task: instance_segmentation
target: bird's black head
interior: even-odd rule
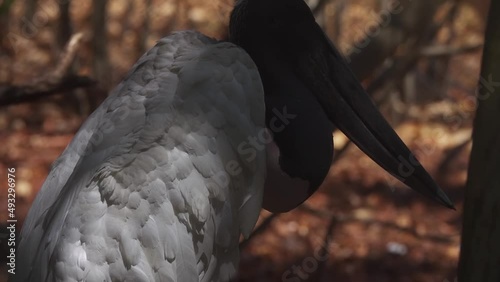
[[[229,37],[231,41],[244,49],[252,58],[258,67],[264,88],[266,103],[266,120],[268,128],[274,133],[274,139],[279,150],[279,167],[290,177],[304,180],[309,183],[308,191],[286,201],[280,198],[281,204],[276,207],[270,199],[294,193],[285,187],[265,187],[264,207],[273,211],[286,211],[298,205],[315,191],[323,181],[328,171],[333,154],[332,133],[334,126],[340,129],[362,150],[383,168],[413,189],[436,200],[445,206],[453,207],[451,202],[416,159],[379,112],[350,69],[344,59],[318,26],[308,6],[301,0],[238,0],[231,16]],[[276,120],[283,115],[284,110],[292,118],[282,127],[276,126]]]
[[[277,75],[275,69],[281,69],[294,70],[299,60],[298,56],[306,56],[314,51],[314,46],[318,44],[318,37],[322,32],[305,2],[301,0],[239,0],[236,5],[231,15],[229,31],[230,41],[242,47],[248,52],[259,68],[265,88],[269,88],[273,78]]]
[[[239,0],[236,4],[231,16],[229,30],[229,35],[232,42],[246,46],[250,48],[254,47],[259,48],[259,44],[264,44],[279,48],[290,48],[297,44],[301,44],[308,35],[305,31],[313,25],[316,25],[314,18],[307,5],[301,0]]]

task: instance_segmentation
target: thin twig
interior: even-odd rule
[[[277,213],[274,213],[269,216],[251,233],[249,237],[242,241],[239,246],[240,246],[240,250],[244,249],[250,242],[253,238],[262,233],[270,226],[274,219],[275,219],[281,214]]]

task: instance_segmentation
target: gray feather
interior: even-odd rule
[[[56,161],[30,211],[22,231],[18,254],[19,270],[13,281],[226,281],[235,273],[238,263],[238,242],[241,231],[248,233],[253,227],[260,210],[265,167],[265,152],[256,151],[256,158],[247,162],[238,153],[238,145],[264,128],[264,105],[262,85],[255,65],[243,50],[229,43],[220,43],[194,32],[180,32],[164,38],[143,56],[99,108],[88,118],[60,158]],[[241,169],[240,173],[233,175],[226,172],[228,162],[236,162]]]

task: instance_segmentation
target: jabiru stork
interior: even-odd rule
[[[228,281],[236,274],[239,258],[238,242],[241,234],[248,237],[254,226],[262,205],[267,209],[280,212],[292,209],[309,197],[322,183],[332,162],[333,150],[332,132],[336,126],[380,166],[415,190],[448,207],[453,205],[377,110],[341,56],[316,23],[307,5],[301,0],[239,0],[230,17],[229,42],[220,42],[193,31],[178,32],[162,39],[135,64],[124,79],[86,121],[54,165],[33,204],[23,227],[18,254],[18,268],[13,281]]]

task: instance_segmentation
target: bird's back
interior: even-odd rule
[[[163,39],[142,57],[104,103],[90,116],[62,155],[55,163],[32,207],[23,227],[18,255],[18,267],[13,281],[223,281],[235,273],[238,261],[238,243],[240,234],[248,235],[255,223],[260,209],[265,170],[265,152],[249,145],[248,139],[264,133],[264,101],[262,85],[255,65],[245,52],[231,43],[220,43],[194,32],[179,32]]]

